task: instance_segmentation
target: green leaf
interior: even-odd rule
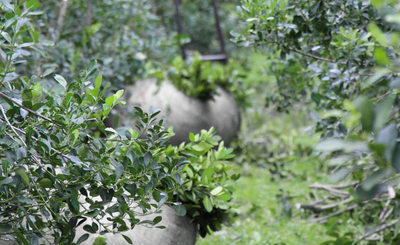
[[[19,229],[14,229],[14,234],[16,237],[18,241],[19,242],[25,245],[30,245],[28,241],[23,234]]]
[[[391,175],[391,171],[382,169],[376,171],[369,176],[368,175],[367,179],[362,182],[362,186],[363,190],[368,191],[372,190],[374,186],[375,186],[381,182],[383,180],[387,178]]]
[[[385,20],[388,22],[394,23],[398,25],[400,24],[400,14],[396,13],[398,14],[389,14],[385,16]]]
[[[15,171],[17,175],[21,177],[22,182],[25,186],[29,186],[30,182],[30,180],[24,168],[19,168]]]
[[[68,206],[69,208],[74,214],[78,214],[79,213],[80,205],[76,197],[75,196],[71,196],[68,200]]]
[[[127,236],[122,234],[123,238],[130,244],[133,244],[133,241]]]
[[[378,8],[382,6],[385,2],[384,0],[371,0],[371,5],[372,3],[373,7]]]
[[[385,185],[378,184],[374,186],[369,190],[364,190],[361,185],[357,188],[355,192],[355,196],[362,201],[371,199],[375,197],[384,191],[385,191]]]
[[[220,186],[219,186],[215,188],[209,193],[215,196],[217,196],[223,194],[223,192],[224,192],[222,187]]]
[[[209,167],[203,171],[202,176],[201,174],[202,179],[202,183],[206,184],[211,182],[212,180],[212,176],[214,172],[214,170],[212,166]]]
[[[207,212],[211,212],[213,209],[213,205],[211,199],[210,200],[209,196],[205,196],[203,200],[203,204],[205,209],[206,209]]]
[[[157,224],[162,221],[162,216],[156,216],[153,220],[153,224]]]
[[[83,230],[84,230],[90,233],[96,233],[96,232],[92,227],[91,225],[85,225],[83,226]]]
[[[88,239],[89,237],[89,233],[88,235],[87,233],[83,235],[78,239],[77,244],[78,245],[82,243]]]
[[[195,142],[195,136],[191,131],[189,134],[189,139],[191,142]]]
[[[375,58],[378,64],[382,65],[386,65],[390,64],[390,61],[388,57],[387,56],[385,49],[384,49],[380,47],[376,47],[374,52]]]
[[[173,206],[175,210],[177,215],[180,216],[185,216],[187,212],[185,206],[182,204],[177,204],[179,205],[175,205]]]
[[[97,237],[93,243],[93,245],[107,245],[106,240],[104,237]]]
[[[395,95],[391,94],[384,99],[384,100],[377,104],[375,111],[376,115],[374,123],[374,131],[375,133],[379,132],[388,121],[393,110],[393,106],[395,98]]]
[[[388,46],[387,41],[385,35],[375,23],[371,23],[370,25],[369,23],[368,29],[369,31],[372,35],[378,42],[378,43],[384,47],[386,47]]]
[[[357,111],[361,114],[361,123],[363,130],[369,132],[373,129],[374,117],[374,110],[372,102],[370,101],[368,97],[364,96],[359,96],[354,102],[355,107]]]
[[[64,87],[64,90],[67,86],[67,82],[64,77],[58,74],[57,73],[54,77],[54,78],[58,83]]]
[[[36,0],[29,0],[26,5],[26,8],[30,10],[34,10],[38,8],[40,5],[38,1]]]
[[[384,156],[386,160],[391,162],[392,160],[393,152],[396,145],[397,135],[398,135],[397,128],[395,123],[391,123],[381,130],[377,136],[377,140],[376,138],[377,143],[382,144],[386,146],[385,149]]]
[[[336,171],[334,172],[332,176],[331,174],[330,181],[333,182],[337,182],[342,180],[348,176],[352,171],[352,169],[347,167],[343,167]]]

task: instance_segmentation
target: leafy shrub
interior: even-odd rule
[[[197,145],[183,145],[178,149],[166,146],[169,135],[162,125],[162,121],[155,123],[157,112],[150,115],[136,108],[138,120],[136,129],[108,129],[103,122],[115,105],[124,103],[119,100],[123,93],[122,89],[111,95],[105,96],[108,85],[103,86],[103,77],[99,74],[97,62],[91,62],[88,69],[80,72],[80,76],[70,80],[57,73],[53,79],[45,79],[41,76],[30,76],[28,66],[39,68],[44,63],[32,64],[38,59],[29,59],[41,48],[40,37],[32,19],[41,12],[30,12],[40,6],[36,0],[11,3],[3,0],[0,5],[1,48],[0,79],[0,218],[0,238],[11,239],[23,244],[37,244],[39,240],[49,244],[69,244],[74,240],[76,227],[87,221],[83,228],[88,233],[126,231],[143,222],[154,224],[160,222],[159,218],[149,221],[141,221],[133,210],[139,207],[145,214],[168,202],[179,210],[185,210],[177,194],[181,192],[190,193],[191,189],[186,185],[187,175],[183,171],[189,163],[198,171],[197,179],[207,169],[217,169],[209,175],[216,183],[205,182],[201,188],[199,180],[191,187],[197,198],[190,201],[206,203],[202,207],[208,212],[222,209],[230,199],[230,186],[225,182],[226,164],[221,162],[232,157],[231,152],[220,145],[217,151],[211,150],[217,143],[212,131],[200,136],[192,136],[198,141]],[[87,233],[78,238],[79,244],[89,238]],[[212,220],[206,223],[214,228],[219,221]],[[107,216],[107,222],[100,221]],[[190,162],[184,159],[190,156]]]
[[[184,211],[181,206],[177,206],[178,212],[182,214],[186,213],[198,227],[201,236],[206,236],[207,234],[220,229],[223,222],[227,221],[232,211],[230,203],[233,191],[233,182],[239,178],[239,175],[232,173],[229,162],[234,156],[232,153],[233,149],[228,149],[224,147],[223,142],[219,143],[220,137],[215,135],[215,129],[211,128],[208,132],[204,130],[199,134],[195,135],[191,133],[189,137],[191,142],[187,144],[183,143],[179,146],[174,148],[170,147],[166,150],[167,154],[180,155],[185,156],[189,163],[184,168],[181,176],[183,185],[176,190],[173,197],[176,201],[183,202]]]
[[[315,202],[301,207],[312,209],[317,217],[315,221],[326,222],[332,217],[342,215],[335,221],[345,223],[352,219],[362,223],[366,228],[365,232],[357,237],[353,234],[348,235],[332,234],[335,239],[327,244],[348,243],[360,243],[364,240],[375,239],[385,243],[397,243],[398,235],[393,232],[398,221],[398,125],[399,118],[398,111],[398,41],[399,7],[397,1],[298,1],[242,1],[241,13],[248,23],[246,30],[241,34],[236,35],[236,41],[245,45],[267,45],[277,49],[284,63],[294,59],[294,63],[281,69],[283,71],[298,70],[299,64],[303,69],[303,75],[292,74],[291,78],[297,77],[299,81],[288,79],[279,80],[283,87],[300,89],[284,89],[282,98],[307,100],[315,105],[314,118],[317,122],[315,126],[316,130],[321,132],[322,140],[316,147],[317,152],[325,152],[323,156],[328,157],[326,163],[331,174],[331,181],[341,183],[326,185],[313,185],[312,187],[325,193],[324,198],[316,197]],[[292,94],[303,90],[305,97],[299,97]],[[278,102],[285,106],[293,104],[284,100]],[[280,71],[277,75],[284,78],[286,74]],[[342,214],[352,210],[351,214]]]
[[[186,62],[182,58],[178,56],[171,63],[171,65],[161,69],[157,69],[150,66],[147,68],[149,76],[156,76],[160,82],[164,79],[170,80],[177,88],[190,97],[197,98],[204,100],[211,99],[217,94],[217,86],[219,85],[232,93],[240,105],[244,107],[249,105],[248,98],[248,93],[241,82],[245,77],[242,67],[233,61],[226,65],[218,64],[207,61],[202,61],[199,53],[196,53],[191,60]]]

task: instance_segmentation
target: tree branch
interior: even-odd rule
[[[400,219],[395,219],[388,223],[385,223],[380,225],[374,229],[366,233],[357,240],[360,241],[365,239],[372,235],[384,230],[391,227],[395,225],[399,222]]]
[[[359,206],[356,204],[354,204],[350,206],[345,209],[336,211],[336,212],[330,214],[325,216],[313,219],[312,221],[317,222],[323,223],[327,221],[329,218],[340,215],[341,214],[354,209]]]
[[[1,105],[0,104],[0,109],[7,124],[11,129],[14,133],[19,139],[26,148],[27,146],[25,142],[22,138],[16,131],[14,128],[14,127],[9,121],[4,110],[3,106]]]
[[[57,41],[59,38],[61,32],[62,26],[63,28],[64,19],[66,12],[68,1],[69,0],[62,0],[62,2],[60,4],[60,10],[58,14],[58,17],[55,28],[55,40]]]
[[[39,113],[28,108],[24,106],[19,102],[17,101],[13,98],[7,95],[2,92],[0,92],[0,96],[11,101],[13,103],[19,107],[40,118],[47,121],[60,127],[62,127],[62,125],[55,122],[49,118],[45,116],[44,116]]]

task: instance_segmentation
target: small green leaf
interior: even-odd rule
[[[223,188],[220,186],[219,186],[215,188],[209,193],[215,196],[217,196],[223,194]]]
[[[19,242],[25,245],[30,245],[28,241],[23,234],[19,229],[14,229],[14,233],[18,241]]]
[[[374,52],[375,58],[378,64],[382,65],[386,65],[390,64],[390,61],[386,53],[385,49],[384,49],[381,47],[376,47]]]
[[[67,80],[66,82],[65,78],[58,74],[57,73],[54,77],[55,80],[61,85],[65,88],[66,88],[67,84]]]
[[[191,131],[189,134],[189,140],[192,142],[196,141],[195,140],[195,136]]]
[[[83,230],[84,230],[90,233],[96,233],[96,232],[92,227],[91,225],[85,225],[83,226]]]
[[[88,235],[87,233],[83,235],[78,239],[77,244],[78,245],[82,243],[88,239],[89,237],[89,233]]]
[[[93,245],[107,245],[106,240],[104,237],[97,237],[93,243]]]
[[[161,223],[162,217],[163,216],[158,216],[153,219],[153,223],[154,225],[159,223],[160,221]]]
[[[377,143],[382,144],[386,146],[385,149],[384,156],[387,161],[392,161],[392,157],[394,149],[396,145],[397,135],[398,135],[397,128],[395,123],[391,123],[381,130],[378,134],[376,139]]]
[[[178,216],[185,216],[187,212],[185,206],[182,204],[178,204],[180,205],[175,205],[173,206]]]
[[[29,186],[30,181],[28,176],[25,170],[26,169],[20,168],[19,168],[15,171],[18,176],[20,176],[22,181],[25,186]]]
[[[213,205],[211,199],[207,196],[205,196],[203,200],[203,204],[205,209],[206,209],[207,212],[211,212],[213,209]]]
[[[372,130],[374,121],[374,110],[372,102],[365,96],[359,96],[354,102],[355,107],[357,111],[361,114],[361,123],[363,130],[369,132]]]
[[[375,23],[371,23],[370,25],[369,23],[368,29],[369,31],[372,35],[378,42],[378,43],[384,47],[388,47],[387,42],[385,35]]]
[[[68,206],[71,211],[75,214],[78,214],[79,213],[80,205],[76,197],[72,196],[68,199]]]
[[[368,176],[366,180],[363,181],[361,185],[362,185],[363,190],[368,191],[372,190],[372,188],[378,184],[383,180],[387,178],[391,175],[391,171],[381,169],[376,171],[369,176]]]
[[[130,244],[133,244],[132,240],[127,236],[122,234],[123,238]]]
[[[376,115],[374,123],[374,131],[375,133],[379,132],[382,128],[388,121],[393,110],[393,104],[395,99],[395,95],[391,94],[392,95],[387,96],[384,100],[377,104],[376,107],[375,111]]]

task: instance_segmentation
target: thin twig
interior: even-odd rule
[[[395,219],[388,223],[382,224],[377,227],[374,229],[366,233],[357,240],[360,241],[365,239],[372,235],[384,230],[391,227],[395,225],[399,222],[400,219]]]
[[[305,209],[311,209],[315,211],[320,212],[330,209],[335,208],[341,205],[346,204],[352,201],[353,200],[352,198],[348,198],[348,199],[343,200],[339,202],[330,204],[323,205],[319,205],[320,201],[315,202],[317,203],[309,204],[300,204],[299,207]]]
[[[329,218],[340,215],[341,214],[354,209],[359,206],[356,204],[354,204],[350,206],[345,209],[341,210],[339,210],[328,215],[321,217],[313,219],[312,221],[317,222],[323,223],[327,221]]]
[[[73,161],[73,159],[67,155],[57,150],[50,146],[50,150],[64,158],[69,160],[72,161]],[[9,124],[12,129],[14,133],[18,135],[16,132],[17,131],[18,131],[23,134],[26,135],[26,132],[23,130],[17,127],[15,127],[10,124]],[[38,138],[31,136],[34,141],[38,141]],[[39,163],[41,163],[37,160],[36,158],[36,162]],[[24,145],[26,148],[26,145],[24,141]],[[1,104],[0,106],[1,108]]]
[[[6,122],[11,129],[14,133],[19,139],[26,148],[27,146],[24,140],[16,131],[13,126],[9,121],[4,110],[3,106],[1,105],[0,104],[0,109]]]
[[[336,189],[343,189],[351,187],[353,187],[359,183],[358,181],[354,181],[349,183],[344,183],[336,185],[332,185],[320,184],[318,183],[310,185],[311,188],[314,188],[311,186],[315,186],[318,190],[318,188],[323,186],[324,187],[328,187]]]
[[[380,220],[382,224],[383,220],[383,219],[387,211],[391,201],[391,199],[388,199],[386,202],[384,207],[382,211],[379,216],[379,220]]]
[[[56,125],[62,127],[62,125],[55,122],[49,118],[45,116],[44,116],[39,113],[28,108],[24,106],[19,102],[13,98],[7,95],[2,92],[0,92],[0,96],[4,98],[9,100],[19,107],[38,117],[43,119]]]
[[[305,56],[318,60],[331,63],[337,63],[337,61],[332,59],[322,57],[299,50],[298,49],[286,46],[282,46],[285,48],[291,51],[299,54]],[[277,42],[275,41],[271,41],[269,42],[260,42],[260,44],[269,44],[271,43],[277,45],[281,45]],[[343,61],[342,63],[344,63]]]
[[[344,196],[346,197],[350,195],[349,192],[341,190],[339,190],[334,187],[329,185],[315,184],[314,185],[310,185],[310,188],[317,189],[321,189],[329,192],[333,195],[338,196]]]

